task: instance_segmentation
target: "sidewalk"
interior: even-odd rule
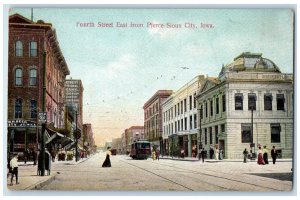
[[[52,170],[55,165],[77,165],[87,160],[93,156],[90,156],[90,157],[78,160],[78,162],[75,162],[75,160],[69,161],[58,161],[56,158],[55,162],[51,162],[51,171],[49,176],[47,173],[47,171],[45,171],[45,176],[41,176],[37,175],[37,169],[38,165],[33,165],[33,162],[27,162],[25,165],[23,162],[19,162],[19,183],[20,184],[16,185],[15,177],[14,176],[13,184],[12,186],[8,185],[10,184],[11,173],[7,179],[7,190],[12,191],[30,190],[34,190],[39,189],[48,184],[55,179],[56,174],[57,176],[57,171],[53,170]]]
[[[186,157],[182,158],[178,157],[173,157],[173,158],[170,156],[160,156],[159,159],[166,159],[180,161],[190,161],[194,162],[201,161],[202,163],[202,160],[197,159],[199,158],[191,157]],[[203,161],[211,163],[222,162],[243,162],[243,159],[226,159],[220,160],[210,159],[206,159]],[[293,160],[291,159],[276,159],[276,162],[290,162]],[[257,160],[249,160],[249,159],[246,161],[251,162],[257,162]],[[269,162],[272,162],[272,159],[269,159]]]

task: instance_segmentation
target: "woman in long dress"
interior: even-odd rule
[[[265,164],[269,164],[268,159],[268,151],[266,147],[267,146],[264,146],[263,153],[263,157]]]
[[[111,167],[110,157],[111,155],[110,147],[108,147],[106,152],[106,156],[105,160],[102,165],[102,167]]]
[[[263,159],[263,153],[260,146],[259,145],[259,149],[257,153],[258,153],[258,159],[257,163],[260,165],[265,165],[265,163]]]

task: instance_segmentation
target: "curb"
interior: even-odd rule
[[[45,186],[54,180],[55,180],[55,178],[56,174],[54,175],[52,175],[49,179],[42,181],[39,182],[24,189],[25,190],[38,190]]]

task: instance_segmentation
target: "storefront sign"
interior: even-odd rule
[[[9,120],[8,123],[8,127],[35,127],[37,126],[35,122],[26,120]]]

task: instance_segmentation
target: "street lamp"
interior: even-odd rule
[[[253,133],[253,110],[256,110],[256,96],[255,94],[251,94],[251,97],[249,93],[249,99],[248,101],[250,105],[249,106],[249,107],[251,111],[251,146],[250,144],[251,149],[254,148],[254,151],[252,153],[252,159],[256,157],[255,151],[255,147]]]

